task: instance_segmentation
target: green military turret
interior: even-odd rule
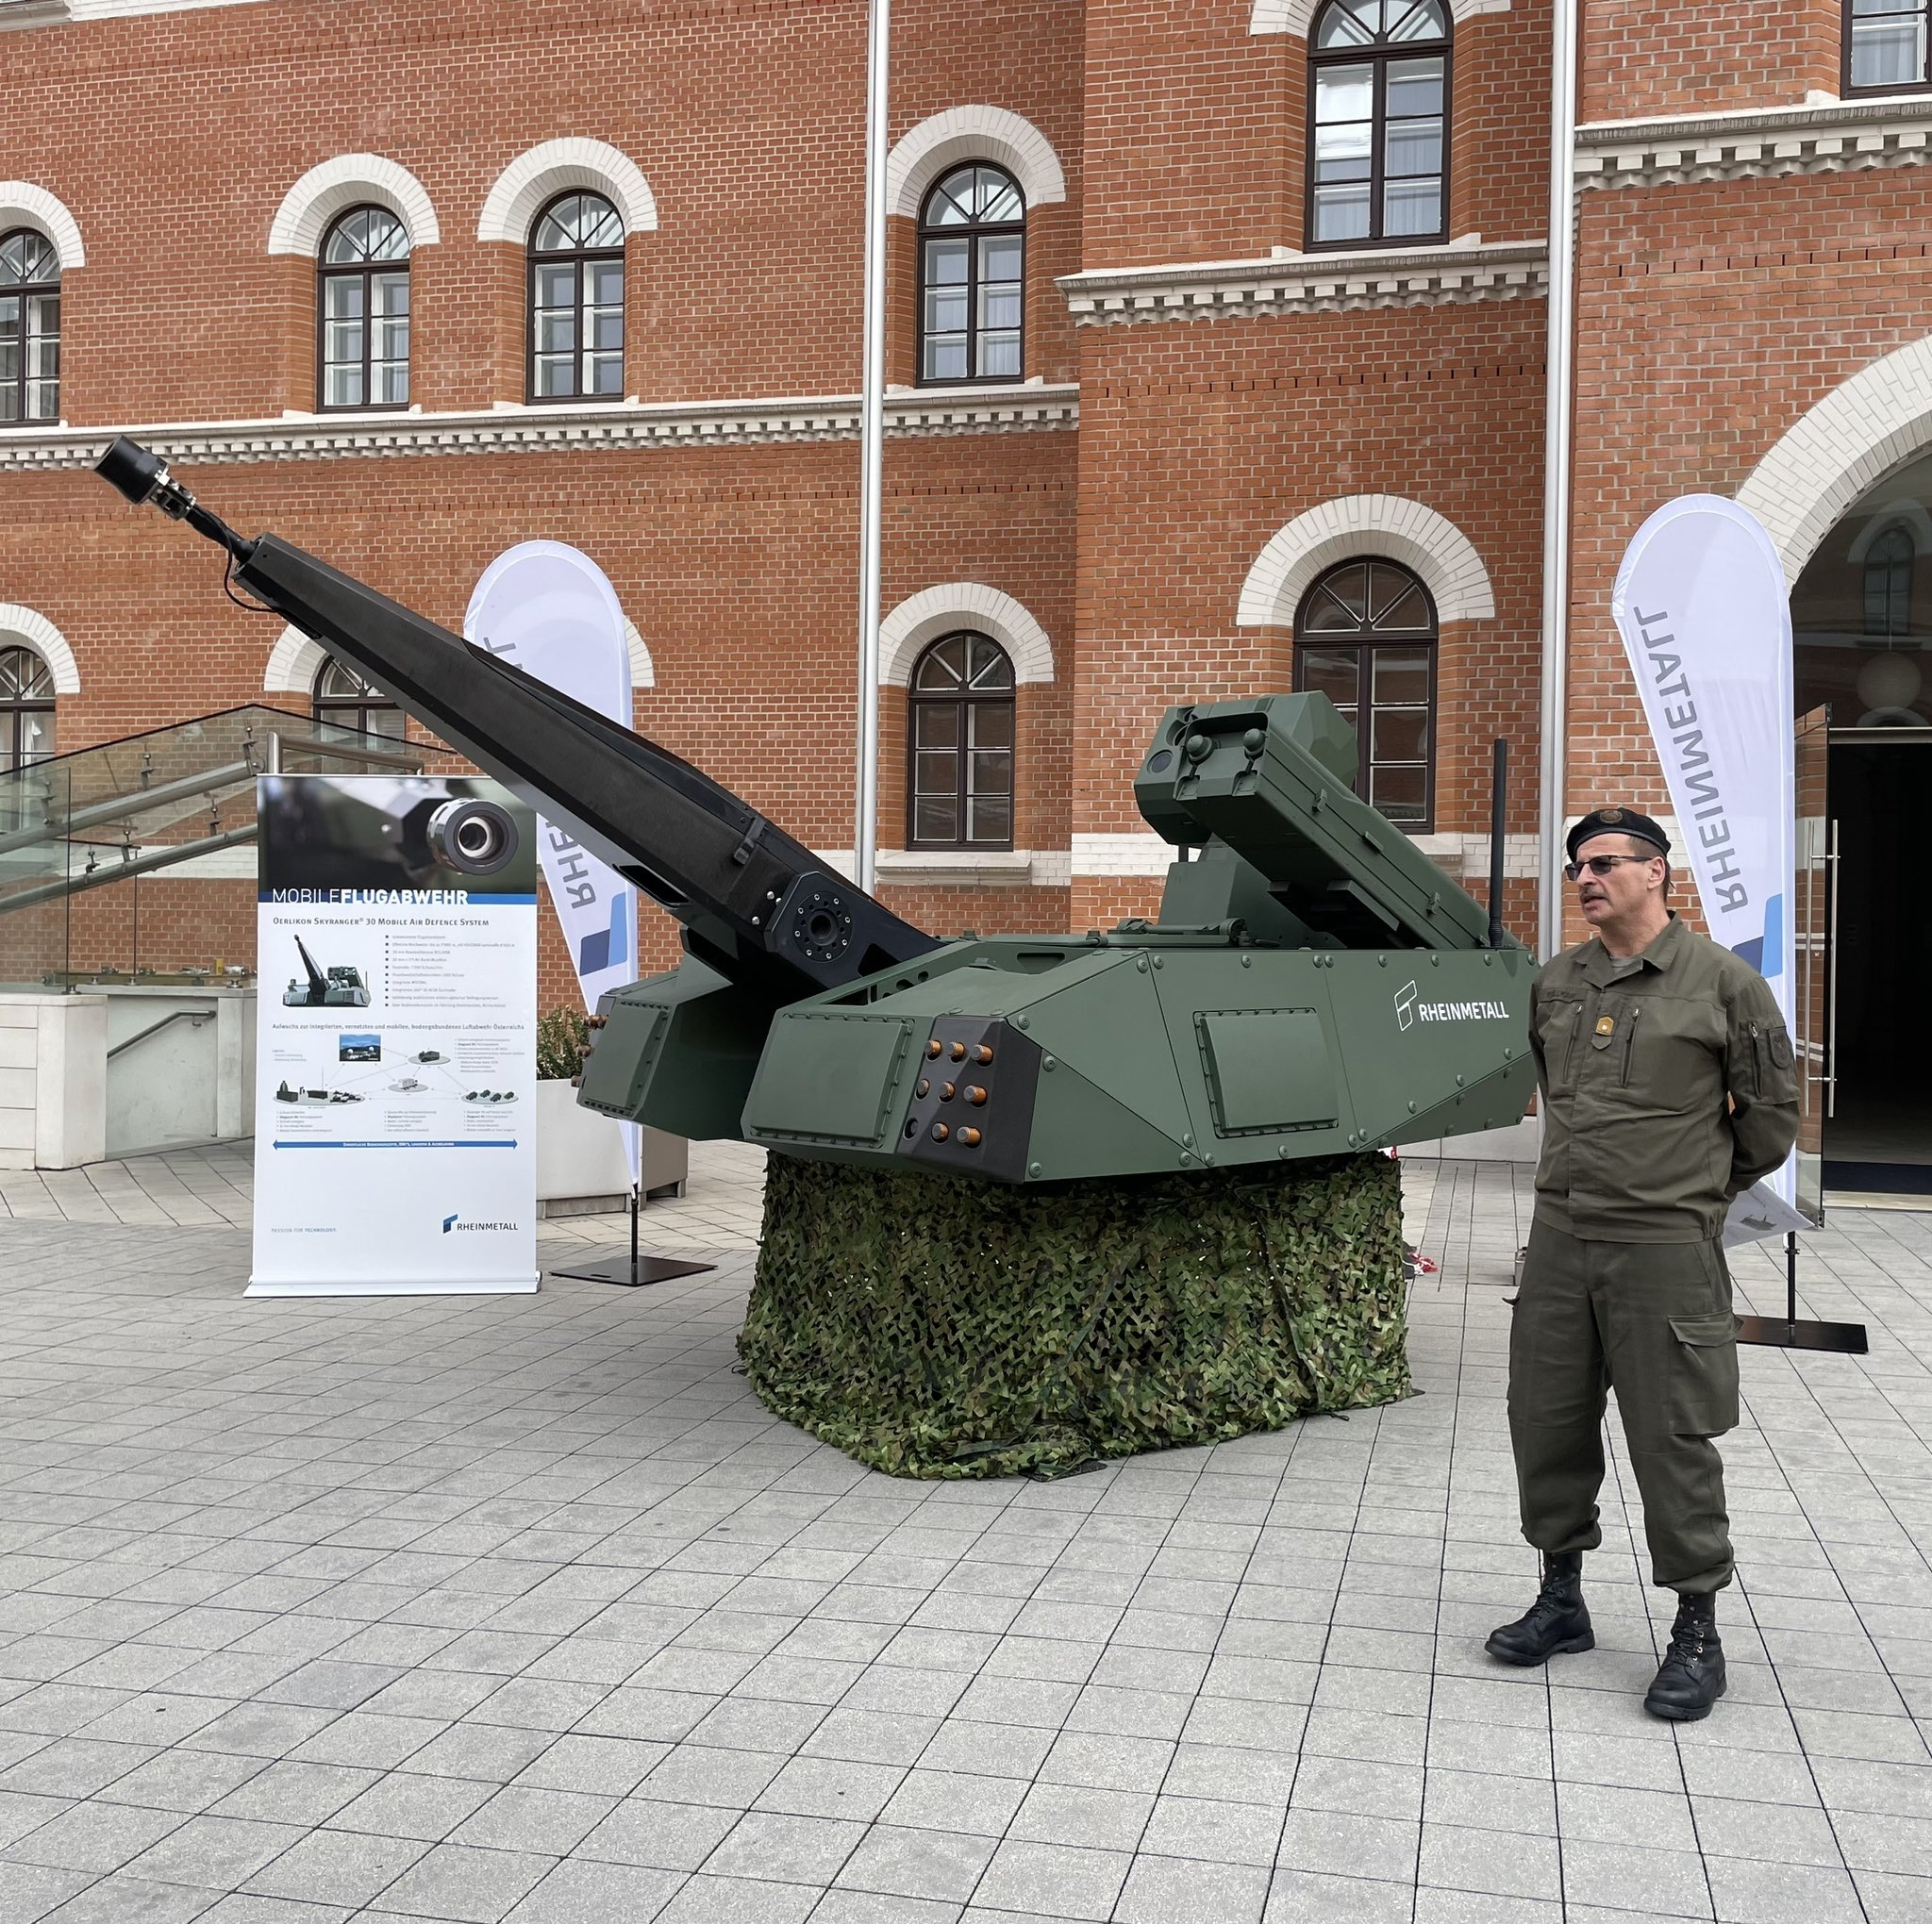
[[[1513,940],[1489,945],[1485,911],[1389,821],[1350,793],[1354,735],[1323,694],[1302,694],[1171,709],[1161,720],[1134,787],[1143,818],[1176,849],[1157,920],[1088,935],[967,938],[784,1005],[765,1029],[727,985],[690,965],[611,995],[580,1097],[591,1107],[696,1135],[734,1135],[805,1158],[911,1166],[1015,1184],[1300,1159],[1476,1130],[1517,1120],[1534,1081],[1524,1041],[1531,959]]]

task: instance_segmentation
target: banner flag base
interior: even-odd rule
[[[628,1254],[589,1260],[572,1267],[553,1269],[549,1273],[556,1277],[598,1282],[627,1287],[643,1287],[688,1275],[708,1272],[716,1268],[714,1264],[640,1254],[639,1223],[642,1199],[641,1186],[634,1185],[630,1198],[629,1220],[630,1236]]]
[[[649,1255],[621,1255],[549,1270],[550,1276],[604,1283],[625,1287],[644,1287],[683,1276],[707,1272],[714,1269],[716,1265]]]
[[[1868,1334],[1864,1325],[1801,1319],[1797,1318],[1796,1235],[1788,1231],[1786,1238],[1788,1296],[1787,1316],[1781,1319],[1757,1316],[1739,1317],[1738,1343],[1849,1354],[1869,1354]]]

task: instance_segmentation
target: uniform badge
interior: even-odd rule
[[[1594,1033],[1600,1037],[1608,1037],[1614,1033],[1615,1020],[1613,1016],[1604,1015],[1597,1020]]]
[[[1619,807],[1606,807],[1598,810],[1598,819],[1604,821],[1611,822],[1623,820],[1624,811]]]

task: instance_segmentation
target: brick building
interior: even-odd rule
[[[205,548],[123,509],[86,471],[111,429],[137,431],[227,519],[300,540],[452,626],[489,561],[523,539],[570,540],[605,567],[633,622],[638,722],[833,858],[852,845],[865,17],[862,0],[0,0],[0,651],[6,751],[70,750],[254,700],[304,710],[333,693],[315,648],[219,598]],[[1083,928],[1154,906],[1167,853],[1135,815],[1128,782],[1153,718],[1172,699],[1322,686],[1360,719],[1363,785],[1478,893],[1487,870],[1489,743],[1512,743],[1508,919],[1526,937],[1538,917],[1552,0],[900,0],[894,10],[880,893],[933,928]],[[1833,744],[1835,789],[1860,798],[1844,872],[1878,873],[1932,714],[1916,674],[1932,592],[1914,564],[1932,545],[1932,331],[1926,324],[1927,8],[1608,0],[1584,9],[1578,87],[1564,811],[1616,794],[1668,811],[1607,598],[1629,535],[1663,499],[1696,489],[1740,495],[1766,519],[1794,583],[1802,700],[1869,738]],[[141,884],[142,959],[173,964],[248,954],[248,887],[204,872]],[[1874,902],[1840,956],[1881,998],[1915,953],[1916,924]],[[63,937],[125,954],[130,910],[107,888]],[[545,997],[567,998],[561,950],[549,948]]]

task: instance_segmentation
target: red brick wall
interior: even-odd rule
[[[1924,336],[1932,295],[1932,265],[1924,237],[1932,224],[1932,174],[1911,168],[1587,193],[1580,200],[1575,523],[1573,553],[1568,806],[1574,813],[1610,798],[1665,811],[1669,802],[1621,642],[1607,615],[1610,583],[1631,536],[1657,506],[1690,490],[1734,493],[1771,447],[1808,409],[1873,360]]]
[[[1842,0],[1789,0],[1768,5],[1759,0],[1591,0],[1584,9],[1584,41],[1581,50],[1579,120],[1590,121],[1685,114],[1801,104],[1808,91],[1840,91]]]
[[[865,10],[859,0],[722,0],[710,6],[548,0],[480,8],[453,0],[280,0],[9,34],[0,175],[31,180],[58,195],[81,223],[89,261],[66,282],[64,413],[77,423],[258,417],[314,406],[313,263],[265,253],[270,221],[288,190],[310,166],[341,153],[378,152],[421,180],[437,210],[442,240],[413,261],[412,399],[430,408],[478,407],[525,394],[522,250],[475,240],[481,204],[504,165],[537,142],[574,134],[608,141],[635,159],[655,191],[660,225],[628,242],[626,391],[659,400],[853,391],[858,378]],[[1064,368],[1071,353],[1050,277],[1076,266],[1081,13],[1079,0],[904,0],[895,10],[894,137],[940,108],[986,99],[1028,119],[1056,145],[1074,198],[1041,220],[1034,246],[1034,372]]]
[[[1495,619],[1445,626],[1441,648],[1436,827],[1487,829],[1489,743],[1498,732],[1511,738],[1519,771],[1534,761],[1539,633],[1543,304],[1525,301],[1429,309],[1086,328],[1074,808],[1076,830],[1119,834],[1141,827],[1129,783],[1162,707],[1184,698],[1215,699],[1291,687],[1291,631],[1236,627],[1241,585],[1269,539],[1294,517],[1335,496],[1387,493],[1416,499],[1447,518],[1473,541],[1492,580]],[[1512,829],[1534,828],[1536,800],[1529,783],[1518,781]]]

